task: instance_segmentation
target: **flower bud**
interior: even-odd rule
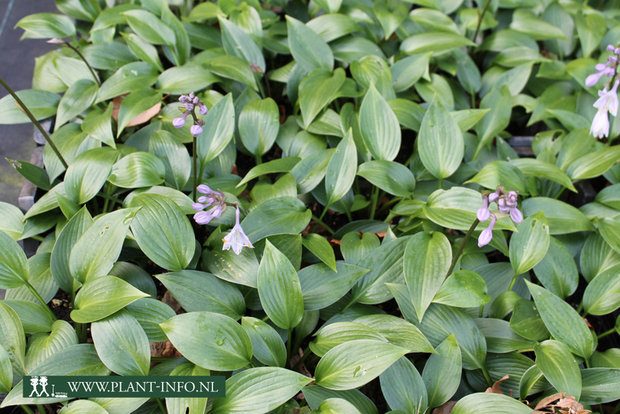
[[[174,118],[172,122],[173,126],[176,128],[180,128],[184,126],[185,122],[185,116],[182,117]]]
[[[201,126],[199,125],[193,125],[190,129],[190,133],[195,137],[196,137],[202,134],[203,130]]]

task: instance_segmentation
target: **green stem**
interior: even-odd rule
[[[293,328],[289,328],[288,330],[287,349],[287,361],[291,361],[290,360],[292,357],[292,336]]]
[[[101,83],[96,73],[86,59],[78,49],[70,44],[69,42],[64,41],[65,46],[69,47],[70,49],[74,51],[87,66],[91,73],[94,79],[98,86],[101,86]]]
[[[165,414],[167,413],[167,411],[163,404],[159,398],[156,398],[157,403],[162,413]]]
[[[198,179],[197,174],[198,174],[197,167],[197,137],[194,136],[193,139],[192,151],[193,169],[193,197],[194,202],[196,202],[196,198],[197,184]]]
[[[262,160],[261,155],[255,155],[255,161],[256,165],[258,165],[262,164]]]
[[[26,286],[28,289],[42,306],[45,310],[51,317],[54,322],[57,318],[51,310],[43,299],[32,285],[27,281],[25,281]]]
[[[42,404],[37,404],[38,414],[46,414],[46,412],[47,412]]]
[[[512,278],[511,283],[510,283],[508,291],[511,291],[514,286],[515,283],[517,278],[517,275],[516,272]]]
[[[373,220],[375,216],[376,209],[378,201],[379,193],[379,188],[375,186],[372,191],[371,196],[371,205],[370,216],[370,220]]]
[[[80,323],[75,323],[75,329],[78,336],[78,339],[79,343],[85,343],[87,338],[86,337],[87,332],[86,331],[86,324]]]
[[[581,303],[579,303],[577,310],[577,312],[581,314],[581,313],[583,310],[583,304]]]
[[[484,16],[486,13],[490,5],[491,1],[492,0],[487,0],[486,4],[485,5],[481,14],[479,14],[477,25],[472,40],[475,42],[479,32]]]
[[[26,405],[21,405],[21,408],[28,414],[34,414],[34,412]]]
[[[111,188],[112,184],[108,183],[107,184],[105,194],[108,196],[103,198],[105,198],[103,208],[103,213],[107,213],[109,211],[108,210],[110,199]]]
[[[479,223],[480,221],[476,218],[465,235],[455,255],[452,260],[451,264],[445,277],[448,277],[452,272],[460,256],[464,250],[466,244],[470,238],[473,232]]]
[[[489,374],[486,368],[487,367],[482,367],[482,371],[483,375],[489,386],[491,386],[493,383]]]
[[[613,328],[609,330],[597,336],[597,337],[599,340],[603,338],[616,332],[616,330],[617,329]]]
[[[335,231],[325,223],[319,218],[314,215],[312,215],[312,219],[318,224],[320,225],[332,235],[335,234]]]
[[[65,169],[68,168],[68,164],[56,146],[47,132],[28,108],[19,97],[13,90],[12,88],[7,85],[0,76],[0,83],[9,93],[13,97],[15,101],[18,105],[21,110],[26,114],[33,124],[37,127],[51,147],[54,152],[57,156]]]
[[[329,205],[326,205],[323,210],[320,216],[319,217],[319,221],[322,221],[324,217],[328,210]]]
[[[439,189],[443,189],[443,178],[440,178],[439,181]]]
[[[43,242],[44,240],[45,239],[41,236],[37,235],[33,235],[29,237],[40,242]]]

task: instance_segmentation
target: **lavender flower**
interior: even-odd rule
[[[213,190],[206,185],[202,184],[197,187],[198,192],[206,195],[198,198],[198,202],[193,204],[192,206],[194,210],[199,211],[192,216],[197,223],[202,225],[207,224],[212,220],[221,216],[226,206],[224,194],[221,192]],[[206,211],[202,210],[209,209]]]
[[[491,220],[489,225],[486,229],[482,231],[478,239],[478,247],[482,247],[486,245],[491,242],[492,238],[492,232],[496,221],[496,217],[495,215],[491,215]]]
[[[483,198],[483,205],[477,212],[477,217],[480,222],[483,222],[489,219],[490,215],[490,212],[488,208],[489,204],[489,197],[490,196],[486,195]]]
[[[620,81],[616,80],[611,90],[607,92],[607,87],[603,90],[598,92],[599,94],[599,99],[592,105],[598,109],[591,126],[590,133],[597,138],[608,137],[610,124],[609,126],[608,112],[615,116],[616,116],[618,108],[618,100],[617,89]]]
[[[172,123],[175,128],[180,128],[185,125],[187,117],[191,114],[194,122],[190,130],[191,134],[195,137],[201,135],[203,131],[202,127],[204,124],[204,120],[197,120],[195,110],[198,106],[200,115],[206,115],[208,111],[207,107],[193,92],[188,95],[181,95],[178,101],[184,105],[178,108],[183,112],[182,116],[173,119]]]
[[[492,239],[492,231],[497,219],[497,215],[490,212],[489,208],[489,203],[496,202],[499,212],[505,214],[509,214],[514,223],[518,224],[523,221],[523,214],[518,208],[518,195],[517,191],[509,191],[504,194],[503,187],[499,186],[495,192],[483,195],[483,205],[477,212],[477,219],[481,222],[491,219],[489,226],[484,230],[481,233],[478,239],[478,246],[481,247],[490,243]]]
[[[196,137],[202,134],[203,130],[201,126],[199,125],[192,125],[192,126],[190,129],[191,134],[195,137]]]
[[[239,208],[237,205],[236,212],[236,221],[234,226],[228,235],[222,239],[223,243],[224,241],[223,250],[228,250],[232,247],[235,254],[239,255],[243,247],[253,248],[253,246],[245,233],[240,225],[239,218]]]

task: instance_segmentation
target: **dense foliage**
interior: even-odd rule
[[[37,202],[24,214],[12,205],[0,203],[0,285],[7,293],[0,305],[0,392],[9,392],[1,406],[52,404],[66,412],[266,413],[424,413],[441,406],[452,413],[528,413],[539,403],[539,412],[617,412],[620,408],[620,160],[617,84],[620,6],[619,1],[527,0],[319,0],[307,1],[55,0],[60,14],[34,14],[16,24],[27,38],[49,39],[59,48],[36,59],[33,89],[19,91],[20,105],[9,95],[0,100],[0,123],[27,123],[26,106],[37,120],[52,118],[52,131],[43,153],[44,167],[14,160],[15,169],[39,188]],[[210,375],[226,375],[227,397],[214,399],[34,399],[22,397],[22,375]],[[31,238],[41,241],[36,254],[28,259],[16,241]]]

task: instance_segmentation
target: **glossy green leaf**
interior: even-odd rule
[[[210,109],[204,119],[205,124],[203,128],[203,133],[197,138],[198,142],[198,154],[203,165],[217,157],[226,147],[232,139],[235,125],[235,113],[231,94],[227,94],[224,98],[220,99],[214,107]]]
[[[108,179],[109,182],[118,187],[128,188],[150,187],[164,182],[165,176],[165,166],[163,162],[152,153],[139,151],[128,154],[116,162]]]
[[[75,322],[82,323],[87,323],[96,321],[104,318],[114,313],[123,308],[127,305],[143,297],[148,297],[149,295],[137,289],[123,280],[113,276],[102,276],[92,280],[87,281],[78,292],[75,299],[71,317]]]
[[[252,37],[237,25],[220,17],[219,21],[221,28],[221,32],[222,44],[227,54],[236,56],[244,59],[250,64],[254,63],[264,72],[266,69],[266,65],[263,54]]]
[[[580,401],[584,404],[603,404],[620,399],[620,369],[608,368],[591,368],[581,370],[582,382],[582,389]]]
[[[150,356],[151,352],[148,337],[136,319],[128,311],[122,310],[108,317],[92,323],[91,328],[91,334],[95,348],[103,363],[112,371],[121,376],[135,375],[142,376],[148,375],[150,364]]]
[[[60,100],[60,95],[47,91],[32,89],[16,91],[17,95],[33,114],[38,121],[50,117],[56,113],[58,104]],[[13,124],[26,123],[30,121],[26,114],[21,110],[12,96],[6,94],[0,101],[0,124]]]
[[[462,370],[461,351],[454,335],[450,335],[442,342],[436,348],[437,353],[430,356],[425,365],[422,374],[422,379],[425,385],[428,395],[428,407],[430,408],[439,406],[450,399],[456,391],[460,382]]]
[[[284,368],[274,367],[251,368],[233,375],[226,381],[226,397],[214,399],[212,414],[239,414],[251,412],[266,413],[278,407],[296,395],[303,387],[313,380],[312,379],[293,371]]]
[[[368,90],[362,102],[359,115],[360,119],[360,128],[363,140],[366,146],[375,159],[392,161],[397,155],[401,145],[401,132],[398,120],[396,116],[385,99],[372,84]]]
[[[510,241],[510,261],[514,271],[518,275],[526,272],[531,269],[543,259],[547,253],[550,244],[549,227],[543,218],[529,217],[517,226],[517,232],[514,233]]]
[[[248,316],[242,317],[242,327],[249,336],[252,343],[253,351],[253,356],[262,363],[268,366],[273,366],[284,367],[286,363],[287,351],[280,335],[272,326],[261,320]]]
[[[145,10],[139,9],[129,10],[122,13],[125,16],[127,23],[136,34],[149,43],[160,45],[172,45],[175,41],[175,35],[171,28],[169,27],[153,14]]]
[[[368,397],[358,390],[332,390],[315,385],[303,387],[302,392],[310,408],[317,409],[323,401],[333,398],[344,399],[356,407],[356,409],[363,413],[374,414],[378,413],[377,407],[373,403]]]
[[[461,164],[464,152],[464,143],[461,131],[457,123],[452,117],[448,111],[440,101],[436,97],[427,110],[422,121],[418,138],[418,148],[420,159],[425,168],[435,177],[441,179],[451,176]]]
[[[510,164],[515,166],[525,175],[538,177],[550,180],[558,183],[570,190],[574,192],[577,192],[570,179],[561,169],[553,164],[538,159],[530,158],[520,158],[516,159],[510,160]]]
[[[253,179],[267,174],[289,172],[301,160],[297,157],[283,157],[260,164],[257,165],[250,170],[246,175],[236,186],[240,187]]]
[[[283,329],[290,329],[298,325],[302,318],[304,309],[302,293],[300,282],[294,267],[283,253],[267,241],[259,267],[257,281],[258,294],[264,311],[277,326]]]
[[[420,374],[412,363],[406,357],[402,357],[393,364],[379,377],[381,388],[383,395],[391,409],[414,413],[419,412],[425,412],[428,406],[428,398],[425,385]]]
[[[505,161],[494,161],[485,165],[474,177],[464,183],[469,183],[471,182],[480,184],[481,186],[490,190],[495,190],[498,186],[502,185],[507,189],[513,190],[522,193],[526,193],[525,180],[520,170],[516,167]]]
[[[310,220],[312,214],[310,210],[306,209],[305,204],[296,198],[292,197],[280,197],[262,203],[250,212],[241,223],[241,225],[251,242],[255,242],[271,235],[286,234],[298,234],[306,227]]]
[[[126,126],[135,118],[144,112],[150,109],[161,102],[162,97],[161,93],[149,88],[133,91],[123,99],[118,114],[118,123],[117,136],[119,136]]]
[[[36,13],[24,17],[17,22],[16,26],[26,30],[21,39],[31,38],[34,39],[40,39],[63,38],[75,35],[76,29],[74,23],[68,16],[50,13]]]
[[[408,352],[406,349],[387,343],[373,339],[360,339],[346,342],[333,348],[322,357],[315,370],[315,378],[316,384],[329,389],[340,390],[352,389],[364,385],[378,376],[402,356]]]
[[[616,265],[600,273],[590,281],[585,290],[583,297],[583,305],[586,312],[593,315],[604,315],[612,312],[620,307],[620,281],[618,277],[620,270],[620,265]]]
[[[536,365],[542,372],[546,378],[558,392],[565,392],[569,395],[573,396],[577,401],[580,398],[582,383],[578,364],[567,345],[559,341],[553,340],[548,340],[534,346],[534,350],[536,355]]]
[[[571,177],[572,180],[581,180],[596,177],[604,173],[616,163],[620,157],[620,147],[616,146],[611,146],[613,147],[606,148],[586,154],[571,163],[567,170],[567,174]]]
[[[26,338],[22,324],[18,315],[13,309],[0,300],[0,334],[3,339],[0,345],[9,356],[10,363],[13,370],[13,378],[17,378],[22,376],[26,372],[25,365]]]
[[[199,65],[195,64],[187,64],[185,65],[172,67],[162,72],[159,76],[157,82],[157,87],[161,92],[168,93],[181,94],[189,90],[197,92],[205,88],[218,81],[219,78]]]
[[[343,14],[336,13],[333,11],[327,14],[320,15],[309,20],[306,24],[324,40],[327,42],[337,39],[352,33],[359,32],[361,29],[358,23],[350,16]],[[337,0],[329,2],[339,2]]]
[[[76,157],[67,170],[65,176],[65,190],[69,198],[77,204],[83,204],[91,199],[101,190],[112,170],[112,167],[117,157],[117,152],[111,148],[107,147],[102,147],[86,151]]]
[[[256,83],[256,79],[248,63],[243,59],[233,55],[219,55],[209,59],[203,63],[204,68],[221,77],[233,80],[249,86],[254,90],[258,90]]]
[[[209,273],[195,270],[182,270],[184,271],[174,272],[157,275],[157,279],[161,281],[179,303],[187,312],[204,311],[219,313],[230,317],[236,320],[242,316],[245,309],[245,301],[243,296],[239,290],[234,286],[219,279]]]
[[[565,38],[564,33],[561,29],[535,16],[533,12],[527,9],[523,8],[515,10],[510,28],[516,31],[527,34],[527,35],[536,40],[559,38]]]
[[[261,100],[259,99],[250,102],[244,107],[239,116],[238,125],[241,141],[246,149],[256,156],[261,156],[267,152],[272,146],[277,136],[280,127],[279,118],[279,110],[275,101],[270,98]]]
[[[143,194],[132,198],[131,207],[140,207],[131,222],[131,230],[140,248],[149,259],[162,268],[173,271],[183,270],[188,266],[195,252],[195,239],[189,219],[175,203],[163,196],[155,194]]]
[[[89,107],[94,101],[98,91],[98,86],[92,79],[80,79],[71,85],[59,102],[55,125],[55,129],[69,121]]]
[[[549,338],[550,334],[535,305],[532,301],[520,298],[512,305],[512,313],[509,326],[513,330],[519,335],[531,340],[538,341]]]
[[[8,393],[12,387],[13,381],[13,373],[9,354],[4,347],[0,347],[0,392],[4,393]]]
[[[17,287],[23,285],[28,279],[28,265],[26,256],[23,250],[7,233],[0,231],[0,288],[4,289]]]
[[[361,323],[355,322],[336,321],[324,326],[315,334],[316,338],[309,345],[310,350],[315,354],[321,357],[325,355],[330,350],[336,346],[354,340],[375,340],[387,342],[386,338],[375,329]]]
[[[114,74],[104,81],[99,90],[95,104],[133,91],[138,91],[151,85],[156,82],[158,74],[156,68],[145,62],[134,62],[126,65],[117,70]]]
[[[592,233],[585,241],[581,250],[580,259],[580,269],[583,276],[588,282],[602,272],[620,263],[620,253],[616,252],[598,233]]]
[[[531,408],[515,399],[506,395],[494,393],[483,393],[481,392],[468,395],[457,402],[450,413],[455,414],[467,414],[475,412],[481,414],[528,414],[532,412]]]
[[[20,319],[25,333],[30,334],[44,332],[49,332],[55,319],[45,310],[41,304],[25,300],[5,299],[3,303],[11,307],[16,312]]]
[[[93,278],[107,274],[120,254],[125,237],[129,227],[129,223],[135,211],[128,209],[122,209],[101,216],[87,228],[74,245],[69,258],[69,268],[72,276],[78,281],[83,283]]]
[[[516,334],[510,326],[508,321],[492,318],[477,318],[475,322],[485,337],[487,345],[488,352],[501,354],[524,349],[531,349],[534,343]]]
[[[346,293],[368,270],[358,266],[337,261],[336,266],[337,272],[333,270],[324,264],[317,264],[305,267],[298,274],[302,290],[304,307],[307,310],[317,310],[325,308],[344,296]]]
[[[354,322],[363,324],[375,330],[382,335],[391,343],[398,346],[409,349],[410,352],[422,352],[433,353],[434,349],[426,338],[416,326],[409,322],[401,318],[392,315],[380,314],[372,314],[356,318]]]
[[[81,126],[82,130],[90,136],[106,144],[111,147],[116,148],[116,145],[112,129],[112,118],[113,104],[110,104],[105,112],[94,110],[88,113],[84,119]]]
[[[499,88],[494,88],[492,91],[485,95],[480,104],[480,109],[491,109],[476,126],[476,131],[480,139],[473,158],[476,158],[482,148],[490,143],[492,139],[507,127],[510,121],[512,106],[512,97],[510,91],[506,85]]]
[[[296,62],[308,72],[318,68],[323,68],[333,70],[334,58],[332,51],[327,43],[314,31],[309,27],[300,21],[288,15],[286,17],[287,23],[288,41],[288,45],[293,56]]]
[[[233,283],[248,286],[255,288],[256,286],[257,271],[259,263],[256,257],[256,254],[253,249],[243,249],[238,256],[231,250],[226,250],[216,249],[203,256],[203,266],[210,272],[220,279]]]
[[[174,346],[190,361],[203,368],[220,371],[229,371],[241,368],[249,364],[252,356],[252,346],[249,336],[236,321],[229,317],[221,314],[203,311],[204,312],[191,312],[175,316],[160,325]],[[230,388],[226,394],[230,396]]]
[[[328,240],[316,233],[310,233],[301,239],[303,246],[333,270],[337,273],[335,254]],[[308,309],[307,305],[305,309]]]
[[[400,50],[410,55],[421,54],[427,52],[433,52],[435,53],[457,48],[464,46],[475,46],[475,44],[462,35],[456,33],[444,31],[427,31],[427,32],[416,34],[406,38],[400,45]]]
[[[160,60],[156,47],[151,44],[136,34],[131,33],[122,35],[131,53],[141,60],[157,68],[158,70],[163,72],[163,66]]]
[[[151,298],[142,298],[130,304],[125,308],[139,323],[146,334],[150,342],[159,342],[167,340],[167,338],[161,329],[159,324],[173,317],[176,313],[170,306],[159,300]]]
[[[191,171],[191,159],[187,150],[184,145],[178,142],[170,132],[163,130],[158,130],[151,134],[149,141],[149,151],[159,157],[163,162],[165,166],[165,180],[166,184],[181,190],[188,181]]]
[[[426,310],[440,288],[447,274],[452,258],[451,246],[447,238],[440,232],[427,233],[421,232],[413,236],[409,241],[405,250],[403,263],[405,280],[408,287],[411,301],[421,322]]]
[[[544,258],[533,269],[536,276],[543,286],[561,298],[566,298],[574,293],[578,284],[578,270],[572,255],[566,246],[551,236],[549,248]]]
[[[537,309],[546,326],[553,337],[567,345],[572,352],[587,359],[589,358],[594,350],[594,345],[591,333],[585,322],[579,315],[570,305],[547,290],[539,286],[533,284],[526,281],[528,287],[536,304]]]
[[[598,228],[601,236],[616,252],[620,253],[620,237],[619,233],[620,225],[620,219],[614,218],[615,219],[604,218],[598,222]]]
[[[339,96],[341,88],[346,78],[345,71],[341,68],[337,68],[333,73],[321,68],[304,77],[299,86],[299,102],[304,128],[308,127],[320,112]]]
[[[576,208],[562,201],[544,197],[532,197],[523,201],[522,206],[522,212],[526,217],[542,211],[546,219],[549,226],[549,233],[552,235],[572,233],[582,231],[593,231],[594,227],[584,214]]]
[[[340,200],[349,190],[354,182],[357,166],[357,152],[351,130],[349,130],[339,143],[334,154],[331,158],[327,167],[325,179],[325,186],[327,198],[326,207],[330,206],[331,204]]]
[[[402,197],[408,196],[413,193],[415,186],[415,178],[410,169],[396,162],[384,160],[378,160],[376,161],[368,161],[360,165],[358,169],[357,174],[376,186],[390,194]]]
[[[487,293],[487,288],[486,283],[482,277],[473,271],[465,270],[458,270],[448,277],[441,286],[434,298],[432,302],[440,303],[451,306],[464,308],[484,306],[491,301],[491,297]]]

